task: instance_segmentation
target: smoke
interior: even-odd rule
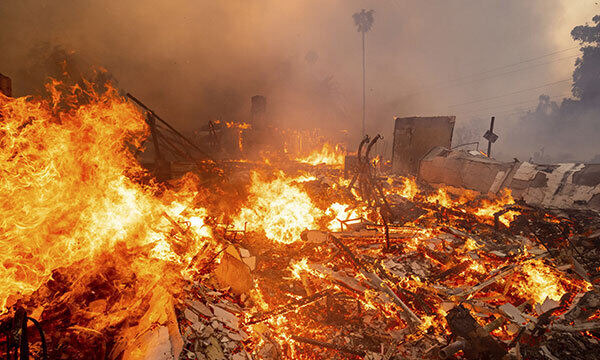
[[[600,133],[600,84],[598,80],[600,69],[600,16],[594,16],[592,25],[578,25],[570,32],[573,39],[579,42],[576,60],[573,67],[571,93],[564,97],[560,96],[554,97],[544,94],[539,96],[537,105],[533,109],[517,111],[510,118],[504,134],[508,139],[499,148],[502,157],[509,153],[525,155],[527,160],[542,163],[586,161],[600,164],[600,146],[598,146],[598,137]],[[463,143],[477,138],[477,134],[483,132],[482,122],[473,121],[459,129],[457,141]]]
[[[564,29],[565,0],[489,1],[468,0],[457,2],[440,0],[430,1],[303,0],[217,1],[181,0],[113,1],[22,0],[0,2],[0,72],[12,77],[15,96],[36,92],[46,78],[64,69],[53,65],[61,53],[83,74],[88,66],[102,66],[121,89],[132,93],[177,127],[186,130],[197,129],[209,120],[247,121],[250,113],[250,97],[257,94],[266,95],[268,115],[279,125],[306,128],[320,127],[330,131],[347,130],[358,138],[362,113],[361,39],[351,15],[362,9],[375,9],[373,28],[366,35],[367,63],[367,131],[372,134],[380,131],[391,144],[393,116],[436,115],[458,115],[459,127],[474,121],[474,127],[485,127],[488,117],[467,116],[473,109],[454,105],[542,83],[565,74],[565,69],[552,66],[541,67],[522,76],[502,77],[455,86],[457,79],[522,59],[553,51],[566,45],[556,31]],[[498,146],[507,141],[507,122],[497,119],[501,138]]]

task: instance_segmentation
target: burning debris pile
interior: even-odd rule
[[[142,114],[110,88],[104,93],[52,83],[52,100],[0,97],[0,189],[2,196],[0,283],[0,352],[52,359],[389,359],[457,358],[476,359],[571,359],[599,357],[600,295],[595,285],[600,277],[600,217],[594,211],[545,209],[514,201],[509,191],[495,197],[450,187],[434,188],[410,178],[379,173],[369,154],[379,137],[363,139],[348,178],[342,177],[344,153],[330,144],[299,160],[279,157],[258,162],[242,161],[209,174],[191,174],[161,184],[139,165],[132,153],[142,148],[150,132]]]

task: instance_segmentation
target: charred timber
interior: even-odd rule
[[[335,350],[345,353],[363,357],[366,355],[366,352],[361,350],[355,349],[341,345],[325,342],[320,341],[295,335],[291,337],[295,341],[312,345],[318,346],[324,348]]]

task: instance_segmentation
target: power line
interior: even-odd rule
[[[569,78],[561,80],[541,85],[536,87],[524,89],[508,93],[503,94],[496,96],[487,98],[479,99],[467,102],[457,104],[449,105],[448,108],[449,108],[466,105],[480,102],[487,101],[512,95],[522,93],[528,91],[535,90],[561,83],[566,82],[572,80]]]
[[[444,89],[456,86],[460,86],[471,83],[489,79],[501,76],[508,75],[522,71],[527,70],[541,66],[546,65],[557,62],[562,60],[571,59],[578,57],[580,55],[571,56],[555,59],[554,60],[526,67],[505,72],[481,78],[477,78],[469,81],[443,87],[438,89]]]
[[[484,108],[477,109],[475,110],[479,112],[472,112],[465,114],[460,115],[465,117],[470,116],[482,116],[489,115],[489,112],[482,112],[486,110],[501,108],[509,111],[514,109],[506,109],[510,106],[525,104],[531,104],[532,105],[539,104],[539,98],[535,100],[530,100],[501,105]],[[551,99],[555,99],[564,98],[572,93],[563,93],[565,94],[555,95],[548,98]],[[499,112],[502,113],[502,111]]]
[[[413,93],[406,94],[403,96],[410,96],[422,93],[434,89],[444,89],[450,87],[471,83],[477,81],[484,80],[521,71],[567,59],[575,58],[580,55],[572,55],[570,56],[552,60],[544,63],[534,65],[520,69],[517,69],[487,77],[471,80],[467,82],[459,82],[459,81],[472,78],[479,75],[482,75],[494,72],[498,70],[506,69],[512,67],[537,60],[554,55],[576,49],[579,47],[576,46],[556,51],[539,56],[514,63],[494,68],[445,81],[432,84],[421,90]],[[452,85],[456,82],[460,83]]]
[[[539,96],[535,99],[527,100],[525,101],[513,102],[506,104],[502,104],[484,107],[482,108],[470,109],[476,111],[492,109],[500,107],[502,108],[515,105],[532,102],[533,101],[537,101],[539,100]],[[571,92],[566,93],[550,96],[550,98],[565,97],[571,95]],[[548,94],[543,94],[546,95]]]
[[[528,59],[514,63],[502,66],[477,73],[458,78],[450,81],[455,81],[459,79],[473,77],[471,76],[480,75],[511,67],[526,63],[547,57],[557,54],[569,51],[574,49],[578,49],[580,47],[576,46],[556,51],[536,57]]]

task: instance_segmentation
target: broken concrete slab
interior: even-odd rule
[[[446,185],[473,190],[483,193],[497,193],[504,188],[510,189],[514,198],[523,200],[530,205],[562,209],[585,209],[600,210],[600,165],[596,164],[567,163],[561,164],[542,165],[525,162],[503,162],[488,158],[483,155],[474,155],[466,151],[454,150],[438,147],[430,151],[421,161],[418,174],[419,178],[431,184],[438,186]]]
[[[419,178],[433,184],[442,184],[460,187],[469,189],[484,193],[498,191],[505,183],[515,164],[508,163],[504,163],[488,158],[483,155],[472,155],[467,152],[438,147],[430,151],[423,159],[420,163],[418,174]]]

